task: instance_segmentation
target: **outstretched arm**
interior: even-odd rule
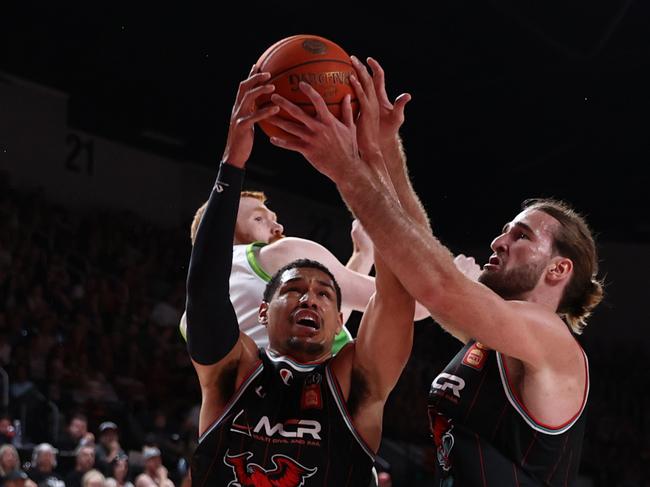
[[[352,419],[356,429],[373,450],[377,451],[381,442],[384,406],[388,396],[395,386],[410,356],[413,338],[413,315],[415,308],[415,301],[385,263],[380,254],[376,253],[376,265],[375,291],[364,312],[354,346],[344,351],[334,362],[333,368],[342,387],[346,399],[355,405],[351,411]],[[373,164],[382,165],[381,153],[375,153]],[[395,191],[388,186],[387,190]]]
[[[233,235],[239,202],[239,194],[243,181],[243,171],[226,163],[222,163],[199,228],[190,258],[187,281],[187,300],[186,309],[188,350],[193,361],[201,365],[207,366],[218,363],[235,345],[239,337],[237,318],[229,298],[229,279],[232,263],[232,243],[223,234]],[[216,319],[221,320],[221,325],[214,327]]]
[[[377,254],[375,263],[376,269],[376,292],[370,301],[362,318],[356,340],[352,362],[352,373],[357,377],[361,377],[366,386],[358,399],[359,407],[353,413],[353,421],[356,428],[371,448],[377,451],[381,440],[384,407],[388,396],[395,386],[402,373],[411,353],[414,328],[413,324],[414,300],[385,264],[381,255]],[[359,392],[355,390],[350,390],[351,395]]]
[[[563,363],[561,355],[575,352],[575,344],[566,328],[558,325],[558,317],[540,305],[504,300],[485,286],[469,279],[455,267],[452,253],[426,228],[409,214],[397,200],[379,173],[371,158],[360,158],[348,97],[343,102],[344,123],[337,120],[328,110],[321,96],[306,83],[300,83],[300,89],[310,98],[319,116],[311,117],[287,100],[277,95],[272,96],[273,101],[292,115],[298,122],[275,122],[290,135],[284,138],[270,138],[273,144],[301,153],[318,170],[330,178],[337,186],[343,198],[369,234],[377,251],[413,297],[426,306],[434,319],[452,333],[474,338],[491,348],[540,368],[552,363]]]
[[[388,97],[385,84],[385,73],[380,64],[373,58],[368,58],[368,63],[372,71],[372,77],[367,69],[355,56],[350,56],[358,76],[351,78],[351,82],[359,99],[362,110],[357,123],[357,131],[360,153],[365,160],[369,160],[376,147],[382,152],[387,177],[395,190],[395,194],[405,211],[415,220],[431,231],[428,215],[413,188],[408,172],[405,153],[399,131],[405,120],[404,112],[406,105],[411,99],[411,94],[403,93],[392,103]]]
[[[376,276],[375,281],[376,291],[365,310],[354,346],[343,350],[333,361],[333,368],[347,400],[356,405],[351,412],[354,426],[371,448],[377,452],[381,441],[384,405],[401,374],[411,353],[413,334],[413,315],[416,302],[385,263],[381,255],[375,253]],[[371,126],[368,131],[368,150],[365,155],[367,162],[361,160],[355,144],[357,129],[354,123],[348,97],[343,106],[343,124],[335,119],[327,109],[322,98],[312,97],[319,118],[327,124],[329,129],[324,145],[315,144],[314,149],[317,154],[323,156],[329,151],[341,150],[349,162],[371,168],[373,175],[381,184],[395,206],[400,206],[389,176],[387,177],[382,153],[375,144],[377,133]],[[309,142],[315,139],[305,133],[302,127],[289,123],[281,127],[303,140],[294,140],[296,146],[304,147],[304,138]],[[359,387],[351,384],[358,380],[364,383]],[[310,119],[303,118],[307,126]],[[362,99],[361,106],[366,107]],[[356,399],[351,401],[353,393]],[[276,144],[278,139],[271,139]]]
[[[230,396],[220,385],[224,378],[224,371],[229,370],[237,378],[256,361],[255,345],[250,338],[239,332],[237,318],[229,298],[229,279],[232,263],[232,243],[244,174],[244,167],[252,149],[254,123],[277,112],[277,108],[255,109],[255,99],[260,95],[273,90],[267,85],[260,85],[269,79],[268,73],[255,73],[254,67],[249,78],[241,83],[233,110],[224,157],[197,232],[190,259],[187,281],[187,297],[186,312],[188,349],[200,382],[203,398],[200,416],[199,432],[203,431],[218,416]]]

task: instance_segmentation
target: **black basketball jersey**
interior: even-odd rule
[[[586,385],[582,407],[576,416],[563,425],[550,427],[535,420],[516,395],[509,381],[507,366],[501,354],[487,349],[471,340],[433,381],[429,397],[429,418],[437,453],[436,486],[478,487],[570,486],[577,476],[584,432],[585,410],[589,385],[587,360],[585,355]]]
[[[191,462],[192,487],[320,487],[369,486],[375,455],[356,432],[348,415],[343,397],[328,362],[312,364],[300,364],[284,356],[278,356],[267,350],[260,350],[261,361],[235,394],[220,417],[202,435]]]

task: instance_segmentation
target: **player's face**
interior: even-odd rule
[[[283,237],[283,226],[277,222],[277,218],[276,214],[267,208],[264,203],[257,199],[252,197],[241,197],[236,223],[234,244],[246,244],[258,241],[270,243]]]
[[[337,295],[332,279],[321,270],[312,268],[293,268],[284,272],[277,290],[270,303],[263,303],[260,312],[260,318],[267,323],[271,348],[282,354],[290,355],[300,362],[318,361],[329,356],[334,338],[342,326],[342,318],[337,306]]]
[[[483,283],[505,299],[525,299],[528,294],[533,291],[542,278],[554,254],[553,241],[553,233],[559,224],[555,219],[546,213],[538,210],[524,210],[511,222],[505,225],[502,234],[493,240],[491,246],[493,253],[488,263],[484,265],[479,281]]]

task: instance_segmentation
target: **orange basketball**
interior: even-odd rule
[[[260,70],[272,73],[269,82],[275,85],[275,93],[279,94],[299,106],[309,114],[314,115],[315,111],[310,100],[299,88],[299,81],[305,81],[317,90],[323,97],[331,113],[340,119],[341,115],[340,103],[346,95],[350,93],[354,116],[358,111],[358,101],[349,79],[350,75],[355,73],[348,54],[337,44],[325,38],[313,35],[295,35],[281,40],[272,45],[261,55],[256,63]],[[259,125],[268,136],[285,136],[284,131],[265,121],[260,121]],[[264,106],[270,103],[270,95],[258,98],[258,105]],[[288,119],[294,118],[281,109],[278,116]]]

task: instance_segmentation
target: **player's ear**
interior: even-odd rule
[[[268,311],[269,305],[266,301],[262,301],[262,302],[258,311],[258,319],[259,323],[265,325],[263,326],[267,326],[268,320]]]
[[[573,263],[570,259],[563,257],[556,257],[548,268],[547,271],[547,279],[554,282],[559,282],[567,279],[571,276],[573,268]]]

